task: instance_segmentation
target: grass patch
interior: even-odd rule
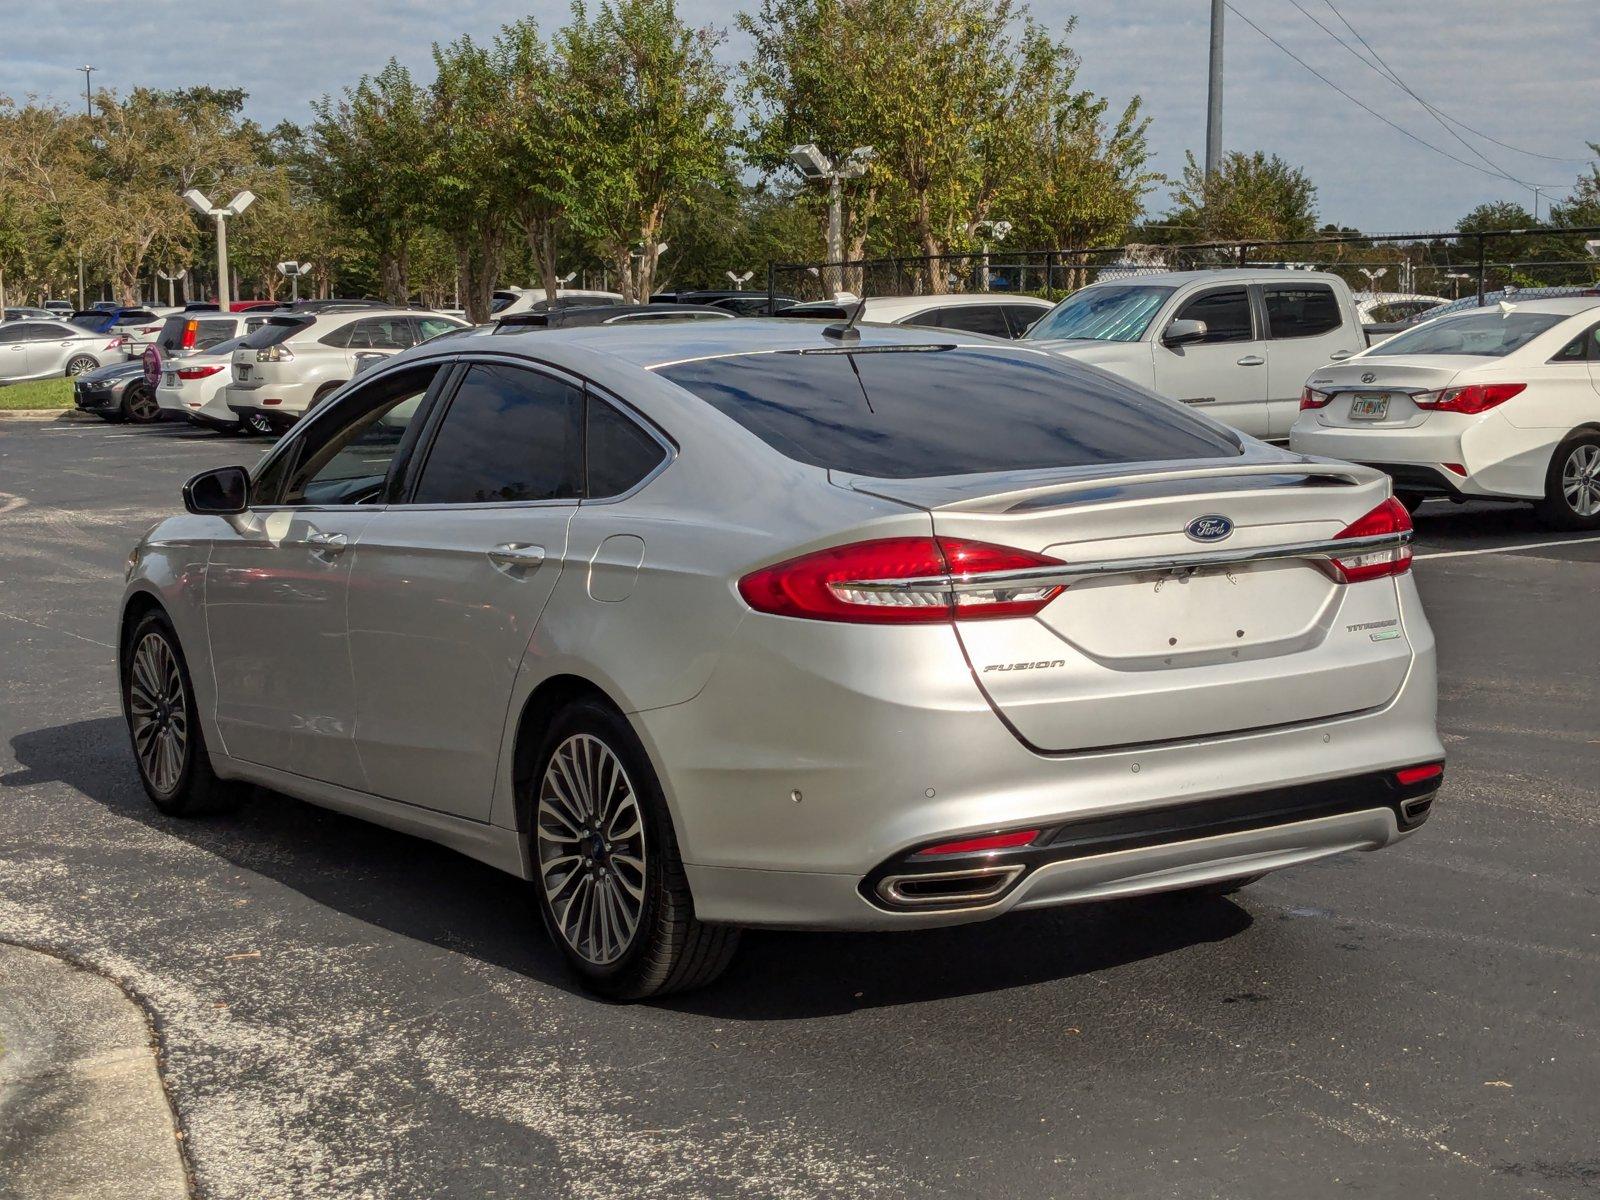
[[[73,405],[73,384],[69,378],[57,378],[24,382],[0,387],[0,410],[17,410],[64,409]]]

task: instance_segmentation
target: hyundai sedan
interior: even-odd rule
[[[1410,573],[1410,521],[1381,473],[1268,448],[1095,369],[1032,349],[953,331],[752,320],[446,338],[388,359],[299,422],[256,467],[210,470],[185,485],[186,512],[157,525],[131,552],[119,634],[122,696],[140,778],[156,806],[178,816],[228,804],[240,784],[258,784],[439,842],[526,879],[554,943],[587,987],[635,999],[708,982],[725,967],[741,926],[895,930],[994,918],[1018,909],[1161,891],[1229,891],[1267,871],[1398,842],[1426,820],[1444,770],[1435,724],[1434,642]]]

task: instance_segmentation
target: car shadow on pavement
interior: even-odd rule
[[[1413,516],[1416,538],[1424,554],[1429,546],[1437,549],[1478,548],[1504,540],[1519,542],[1558,540],[1571,535],[1552,530],[1540,521],[1531,505],[1516,503],[1470,502],[1460,504],[1437,500],[1424,503]]]
[[[168,818],[153,807],[138,784],[121,717],[106,717],[23,733],[10,741],[19,769],[0,777],[0,786],[64,783],[119,816],[134,820],[362,922],[506,969],[569,992],[580,993],[542,929],[526,883],[440,846],[259,788],[233,814],[192,820]],[[947,928],[879,934],[752,931],[727,976],[709,988],[666,1001],[676,1011],[728,1020],[784,1020],[1001,990],[1082,975],[1232,937],[1251,927],[1251,914],[1227,899],[1149,897],[1014,914],[1000,920]]]

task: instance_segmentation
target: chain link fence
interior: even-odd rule
[[[1520,230],[1342,236],[1272,242],[1126,245],[1106,248],[1018,251],[993,247],[985,253],[893,257],[828,263],[768,263],[768,299],[821,300],[846,292],[858,297],[989,292],[1019,293],[1058,299],[1090,283],[1161,272],[1236,267],[1268,267],[1329,271],[1341,275],[1355,291],[1415,294],[1452,299],[1522,288],[1595,285],[1600,275],[1600,227],[1545,227]]]

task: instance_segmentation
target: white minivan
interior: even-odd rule
[[[1157,273],[1093,284],[1073,294],[1041,318],[1025,335],[1024,341],[1114,373],[1169,398],[1198,408],[1242,433],[1269,440],[1286,440],[1298,414],[1300,393],[1309,374],[1329,362],[1338,362],[1366,348],[1366,342],[1347,283],[1334,274],[1286,269],[1239,269]]]

